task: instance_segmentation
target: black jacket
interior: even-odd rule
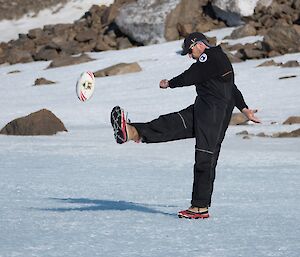
[[[197,61],[191,65],[189,69],[185,71],[181,74],[175,77],[169,81],[169,85],[171,88],[195,85],[196,87],[197,94],[202,97],[213,97],[218,99],[221,101],[225,101],[229,98],[234,97],[235,105],[240,111],[244,108],[248,108],[241,93],[238,89],[234,83],[234,73],[233,68],[226,54],[225,54],[220,46],[215,47],[207,48]],[[229,92],[227,89],[230,88]],[[230,95],[227,93],[230,92]]]

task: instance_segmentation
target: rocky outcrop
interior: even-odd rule
[[[223,22],[212,18],[204,12],[205,6],[210,2],[207,0],[171,0],[167,1],[155,0],[139,0],[136,2],[122,7],[119,14],[116,19],[116,22],[122,32],[137,41],[146,45],[179,39],[194,31],[206,32],[212,29],[226,26]]]
[[[300,45],[296,42],[300,42],[299,0],[290,0],[284,1],[278,0],[274,0],[267,4],[263,4],[259,1],[252,16],[243,19],[246,24],[244,26],[234,30],[228,38],[233,39],[240,37],[255,35],[259,35],[264,36],[263,41],[252,44],[252,50],[249,50],[249,46],[242,46],[244,47],[236,50],[238,51],[234,56],[243,60],[252,59],[258,59],[268,57],[272,57],[289,53],[300,52]],[[248,48],[245,52],[243,48]]]
[[[63,57],[80,54],[86,52],[122,49],[130,47],[137,43],[134,42],[120,31],[114,22],[116,16],[121,5],[126,4],[131,1],[120,0],[108,7],[103,5],[101,6],[95,5],[80,19],[71,24],[46,25],[42,28],[32,29],[26,34],[20,34],[18,40],[12,40],[6,43],[0,43],[0,64],[5,63],[13,64],[21,62],[25,63],[33,61],[48,61]]]
[[[174,9],[167,14],[166,19],[164,23],[164,30],[165,28],[164,36],[165,40],[170,41],[179,39],[183,37],[186,37],[189,33],[197,31],[202,33],[218,28],[225,27],[225,23],[223,21],[213,18],[207,14],[206,9],[208,8],[209,2],[208,0],[181,0]]]
[[[136,63],[120,63],[98,71],[94,72],[94,76],[97,77],[102,77],[109,76],[120,75],[128,73],[138,72],[142,70],[138,63],[134,62]]]
[[[249,17],[243,17],[244,26],[237,28],[231,35],[232,39],[248,36],[259,35],[264,36],[263,40],[250,44],[232,46],[224,44],[225,50],[231,61],[236,62],[252,59],[269,58],[287,53],[300,52],[300,33],[299,0],[273,0],[271,4],[269,0],[253,0],[240,3],[240,1],[196,0],[117,0],[109,7],[95,5],[80,19],[71,24],[44,25],[43,29],[32,29],[26,34],[20,34],[18,39],[5,43],[0,43],[0,64],[5,63],[13,64],[23,62],[39,61],[43,60],[48,61],[67,56],[76,55],[86,52],[122,49],[142,45],[180,39],[193,31],[205,32],[217,28],[224,27],[225,23],[218,18],[215,8],[223,8],[222,12],[230,12],[240,16],[247,14],[235,10],[237,6],[251,10],[254,3],[258,2],[253,15]],[[221,2],[226,5],[221,7]]]
[[[24,136],[45,135],[53,135],[58,132],[67,131],[67,130],[61,120],[55,116],[52,112],[46,109],[42,109],[42,110],[32,113],[24,117],[18,118],[8,123],[0,132],[0,134],[9,135],[20,135]]]

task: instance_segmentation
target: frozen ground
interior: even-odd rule
[[[148,145],[131,143],[123,145],[115,145],[109,121],[110,109],[118,103],[127,110],[132,121],[145,121],[156,117],[161,114],[182,109],[193,102],[195,95],[194,87],[161,91],[157,86],[160,79],[173,77],[189,66],[191,61],[177,54],[182,42],[176,42],[124,50],[90,54],[97,61],[75,66],[45,70],[49,63],[43,62],[0,67],[0,87],[3,94],[0,104],[0,128],[13,119],[43,108],[51,110],[64,122],[69,132],[49,137],[14,137],[0,136],[0,257],[30,257],[80,257],[103,256],[108,257],[123,256],[130,257],[161,256],[230,257],[235,256],[252,257],[271,256],[294,257],[299,256],[299,226],[300,138],[289,139],[255,138],[245,140],[234,134],[245,129],[252,133],[290,131],[300,126],[269,125],[271,121],[283,122],[288,116],[300,114],[300,75],[299,68],[283,68],[273,67],[255,68],[264,60],[247,62],[235,65],[237,85],[243,93],[249,106],[260,110],[258,114],[264,124],[235,127],[230,127],[223,145],[219,162],[210,219],[190,221],[176,218],[177,211],[188,207],[191,194],[194,141],[190,140],[161,144]],[[97,79],[95,94],[89,102],[80,103],[75,94],[75,82],[81,72],[87,70],[94,71],[116,63],[138,61],[144,70],[139,73]],[[34,80],[40,76],[58,82],[54,85],[33,87]],[[275,61],[300,60],[300,53],[276,58]],[[297,75],[296,78],[281,80],[277,78],[287,75]],[[20,73],[6,74],[19,69]]]

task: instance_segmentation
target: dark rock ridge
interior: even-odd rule
[[[59,118],[58,118],[50,111],[46,109],[42,109],[42,110],[32,113],[27,116],[16,119],[8,123],[0,132],[0,134],[9,135],[34,136],[35,135],[53,135],[58,132],[67,131],[64,125]]]

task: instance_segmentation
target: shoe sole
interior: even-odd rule
[[[192,219],[204,219],[209,218],[209,215],[207,215],[209,214],[200,216],[192,217],[179,214],[178,215],[179,218]]]
[[[122,144],[126,142],[127,140],[126,124],[126,120],[124,115],[124,111],[118,106],[117,106],[113,108],[111,114],[111,124],[113,128],[114,132],[114,136],[116,141],[118,144]]]

